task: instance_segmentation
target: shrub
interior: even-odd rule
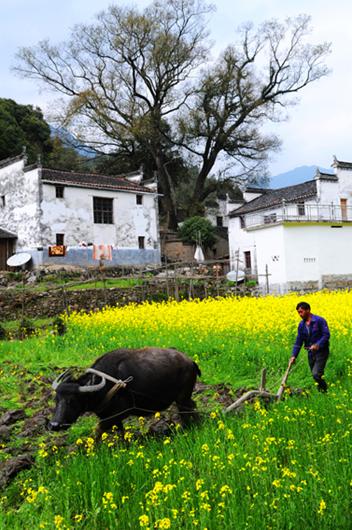
[[[208,219],[200,216],[195,216],[186,220],[179,229],[179,233],[182,240],[187,243],[195,244],[199,243],[206,248],[211,248],[214,244],[216,240],[215,233],[215,228]]]

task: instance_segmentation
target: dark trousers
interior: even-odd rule
[[[328,386],[326,382],[323,378],[325,366],[329,355],[329,351],[321,351],[308,351],[308,360],[312,375],[315,381],[317,382],[319,391],[326,392]]]

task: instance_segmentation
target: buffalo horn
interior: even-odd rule
[[[101,382],[97,384],[92,385],[80,386],[79,387],[79,392],[85,393],[92,392],[96,392],[102,389],[106,384],[106,379],[103,377],[101,377]]]
[[[52,384],[52,387],[55,391],[59,385],[60,384],[64,381],[68,379],[71,375],[72,369],[70,368],[64,372],[59,375],[54,381]]]

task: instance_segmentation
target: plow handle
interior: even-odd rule
[[[277,400],[281,400],[285,387],[292,364],[289,364],[282,379],[280,387],[276,395],[277,399]]]

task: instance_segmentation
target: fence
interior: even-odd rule
[[[346,205],[326,204],[312,204],[298,203],[296,204],[284,204],[271,212],[267,212],[251,214],[247,214],[243,220],[245,225],[244,228],[248,228],[265,225],[283,222],[322,222],[331,223],[352,222],[352,207]]]
[[[249,288],[247,280],[255,280],[254,276],[246,275],[246,282],[241,278],[242,282],[228,282],[226,275],[230,268],[230,260],[210,260],[200,264],[193,262],[181,262],[164,265],[155,269],[136,270],[129,274],[113,276],[112,271],[105,267],[89,271],[90,278],[86,276],[85,280],[70,278],[70,281],[59,285],[25,284],[14,289],[0,289],[0,306],[3,320],[46,317],[51,317],[64,311],[68,313],[72,310],[84,310],[88,311],[101,308],[107,305],[124,305],[132,302],[137,303],[145,301],[160,301],[172,298],[178,301],[183,299],[204,298],[211,296],[222,296],[247,294],[254,287],[255,281]],[[134,285],[121,287],[114,285],[114,280],[136,280]],[[94,283],[83,290],[85,283]]]

